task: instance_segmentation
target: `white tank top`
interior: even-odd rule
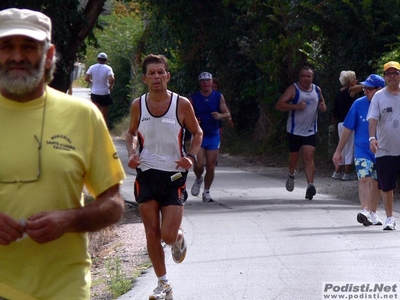
[[[319,92],[318,87],[313,83],[311,91],[303,91],[296,83],[294,84],[296,91],[295,96],[291,103],[296,104],[300,101],[306,101],[307,104],[305,110],[295,110],[289,111],[289,116],[287,122],[287,132],[295,135],[302,136],[308,136],[316,134],[317,130],[318,118],[318,107],[321,96]]]
[[[140,101],[140,119],[138,129],[138,142],[140,157],[140,163],[139,168],[143,171],[150,169],[154,169],[171,172],[180,171],[187,171],[183,168],[176,169],[177,162],[184,154],[184,135],[185,129],[180,123],[177,114],[177,108],[179,95],[171,92],[171,100],[167,111],[162,116],[155,116],[150,113],[148,109],[146,99],[148,94],[142,95]]]

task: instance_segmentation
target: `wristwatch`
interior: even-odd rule
[[[189,153],[185,156],[188,157],[192,158],[195,163],[197,162],[197,155],[195,155],[193,154]]]

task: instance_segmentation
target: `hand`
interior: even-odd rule
[[[40,244],[52,241],[57,239],[63,235],[64,233],[68,231],[68,225],[70,221],[70,217],[68,215],[68,210],[66,211],[60,211],[42,212],[31,216],[26,222],[26,233],[35,241]]]
[[[0,213],[0,245],[8,245],[13,242],[17,241],[20,238],[22,238],[25,231],[24,227],[21,223],[7,215],[3,213]]]
[[[323,112],[325,112],[327,108],[327,107],[325,103],[326,102],[321,102],[319,105],[319,110]]]
[[[216,112],[212,112],[211,114],[214,119],[216,120],[220,120],[221,118],[221,117],[220,113]]]
[[[297,110],[301,110],[301,111],[305,109],[307,105],[306,101],[304,100],[303,100],[297,104],[296,107]]]
[[[136,169],[140,164],[140,156],[137,154],[133,154],[129,159],[128,163],[128,167],[133,168],[131,169]]]
[[[342,160],[342,156],[341,152],[335,151],[334,156],[333,154],[332,160],[335,166],[336,168]]]
[[[370,144],[370,149],[375,155],[377,151],[379,149],[379,145],[377,140],[375,139],[371,139]]]
[[[191,158],[187,157],[183,157],[176,161],[175,161],[177,164],[176,168],[177,170],[180,166],[181,167],[187,170],[191,168],[193,166],[193,162]]]

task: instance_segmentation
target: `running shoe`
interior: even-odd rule
[[[352,173],[348,174],[344,174],[342,178],[340,179],[343,181],[353,181],[358,180],[358,178],[356,174]]]
[[[203,181],[203,177],[201,175],[200,179],[198,179],[196,178],[194,183],[191,189],[191,194],[194,196],[198,196],[200,192],[200,188]]]
[[[209,191],[202,194],[202,201],[206,203],[209,202],[214,202],[214,201],[211,196]]]
[[[290,192],[292,192],[294,190],[295,180],[295,176],[293,175],[288,175],[288,178],[286,182],[286,190]]]
[[[371,215],[370,212],[365,209],[363,210],[357,214],[357,221],[365,226],[369,226],[373,224],[371,219]]]
[[[316,189],[314,185],[312,184],[308,184],[308,186],[306,190],[305,200],[306,199],[312,200],[314,195],[316,194]]]
[[[332,176],[330,177],[333,179],[341,180],[343,176],[340,172],[334,172]]]
[[[379,218],[376,212],[371,212],[370,215],[371,215],[371,219],[372,225],[381,225],[383,224],[381,220]]]
[[[187,250],[187,245],[183,235],[183,231],[180,229],[178,230],[182,232],[182,238],[173,245],[171,247],[172,256],[175,263],[181,263],[185,258]]]
[[[396,221],[394,217],[388,217],[385,222],[384,227],[383,225],[383,230],[396,230]]]
[[[173,293],[172,286],[167,282],[161,280],[158,282],[158,286],[153,290],[153,294],[149,296],[149,300],[158,300],[162,299],[169,300],[173,300]]]

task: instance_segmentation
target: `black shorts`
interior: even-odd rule
[[[301,147],[305,145],[316,147],[316,134],[315,134],[308,136],[300,136],[287,133],[288,139],[289,152],[299,152]]]
[[[381,157],[376,157],[376,166],[378,182],[378,189],[382,190],[383,192],[387,192],[395,189],[396,187],[397,180],[400,170],[400,156],[385,156]]]
[[[109,106],[113,104],[113,101],[110,95],[111,94],[103,95],[98,95],[91,93],[91,100],[95,103],[102,107],[104,107]]]
[[[187,172],[169,172],[151,169],[144,171],[138,170],[135,182],[134,191],[136,202],[141,203],[151,200],[155,200],[162,206],[174,205],[183,206],[188,197],[186,189],[186,184]]]

